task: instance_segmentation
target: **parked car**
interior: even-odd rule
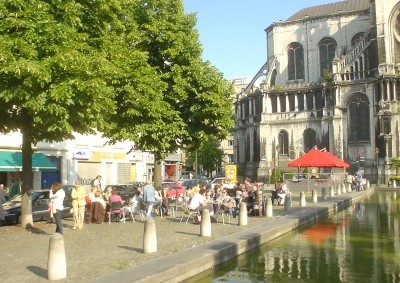
[[[62,188],[65,192],[67,194],[71,194],[72,189],[76,186],[74,185],[63,185]]]
[[[116,188],[118,193],[124,201],[129,202],[129,200],[133,197],[136,190],[137,186],[136,186],[132,184],[117,184],[115,185],[109,185],[105,186],[104,191],[105,192],[106,192],[108,188]]]
[[[142,182],[132,182],[128,184],[132,185],[137,188],[139,187],[143,187],[145,184]]]
[[[229,189],[233,189],[235,188],[235,184],[225,184],[224,181],[225,183],[225,178],[223,177],[219,177],[212,180],[210,184],[211,184],[211,189],[213,190],[216,184],[218,184],[223,183],[225,188]]]
[[[196,185],[196,180],[194,179],[185,179],[187,180],[183,180],[181,183],[181,185],[186,189],[184,190],[188,190],[190,189]]]
[[[180,183],[172,181],[171,182],[167,181],[168,182],[162,182],[162,187],[164,188],[168,188],[167,195],[169,197],[175,197],[184,196],[186,191],[186,190]]]
[[[50,216],[49,205],[51,201],[50,198],[50,189],[43,189],[41,190],[36,190],[31,193],[32,207],[32,215],[33,221],[38,221],[49,220]],[[9,201],[3,204],[5,215],[5,222],[8,224],[21,224],[21,203],[22,195],[20,194],[14,197]],[[62,217],[65,218],[71,216],[72,207],[71,202],[71,196],[67,192],[64,201],[64,209],[62,213]]]
[[[296,174],[298,175],[294,175],[291,181],[294,182],[299,182],[306,178],[307,177],[302,174]]]
[[[193,178],[193,173],[189,171],[183,171],[181,174],[181,179],[182,179],[184,180]]]

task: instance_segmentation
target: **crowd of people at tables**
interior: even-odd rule
[[[155,188],[148,180],[143,187],[136,188],[133,197],[129,199],[122,199],[116,188],[109,188],[104,193],[99,186],[93,186],[88,194],[86,190],[78,181],[71,192],[73,211],[74,225],[72,229],[82,229],[85,219],[90,223],[103,223],[111,209],[112,215],[115,216],[114,221],[123,221],[122,215],[132,218],[134,217],[134,210],[141,210],[145,212],[145,219],[152,217],[152,214],[170,215],[170,204],[175,205],[176,198],[172,203],[167,196],[167,188],[159,187]],[[180,202],[187,203],[186,209],[197,211],[201,214],[202,210],[208,209],[213,220],[215,215],[219,212],[230,213],[234,218],[237,215],[240,203],[245,202],[249,216],[254,216],[259,215],[260,193],[259,184],[255,182],[251,182],[250,178],[246,178],[242,184],[237,183],[233,189],[228,189],[223,182],[215,185],[213,189],[209,188],[205,185],[198,184],[186,191],[186,195],[179,198]],[[278,204],[283,205],[284,197],[287,191],[287,185],[283,182],[276,183],[276,193]],[[113,211],[111,208],[111,203],[121,203],[117,211]],[[199,217],[194,221],[197,225],[200,221]],[[123,211],[126,213],[118,213]]]

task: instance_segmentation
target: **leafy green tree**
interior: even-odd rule
[[[155,170],[156,186],[161,182],[160,160],[167,154],[174,152],[179,148],[190,145],[199,146],[202,137],[212,135],[218,138],[223,138],[232,126],[232,102],[230,98],[232,91],[231,86],[209,62],[205,62],[201,59],[202,49],[199,40],[198,33],[195,29],[196,19],[194,14],[185,14],[181,0],[138,0],[133,7],[133,13],[138,26],[139,40],[135,46],[148,54],[148,63],[155,69],[160,79],[149,83],[143,90],[148,93],[143,96],[143,104],[138,104],[127,96],[119,94],[120,104],[129,104],[121,115],[110,116],[108,123],[113,126],[104,129],[105,135],[113,141],[128,139],[134,141],[136,149],[153,152],[155,156]],[[154,94],[154,86],[159,87]]]
[[[276,184],[281,178],[281,174],[278,168],[276,167],[274,167],[272,171],[270,180],[270,184]]]
[[[208,138],[204,138],[201,143],[197,151],[197,161],[198,165],[202,165],[203,170],[207,171],[209,177],[211,172],[215,171],[217,166],[220,166],[222,161],[224,157],[224,152],[219,146],[220,142],[214,137],[210,137]],[[188,164],[193,168],[195,168],[195,162],[196,148],[192,147],[187,150],[187,157],[186,164]]]
[[[143,88],[142,80],[156,79],[155,71],[148,66],[146,54],[134,48],[133,44],[137,39],[133,36],[129,38],[125,31],[137,28],[131,14],[126,13],[135,1],[131,0],[110,1],[0,0],[0,116],[1,122],[0,129],[3,133],[20,130],[23,136],[22,147],[23,162],[22,203],[22,226],[27,227],[33,225],[31,212],[30,191],[32,187],[32,146],[39,141],[59,141],[73,137],[72,132],[93,133],[95,129],[104,127],[104,114],[116,112],[115,95],[115,87],[123,88],[126,77],[126,73],[135,70],[137,88]],[[135,87],[132,82],[127,88]]]

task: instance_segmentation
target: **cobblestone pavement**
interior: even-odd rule
[[[72,218],[63,219],[64,233],[64,241],[67,265],[67,278],[56,282],[86,282],[113,272],[131,267],[169,254],[178,252],[220,237],[231,234],[244,229],[250,229],[256,225],[273,218],[248,217],[248,226],[241,227],[233,223],[212,223],[212,237],[200,237],[200,225],[179,223],[182,212],[178,212],[177,218],[170,217],[154,217],[157,234],[157,252],[152,254],[143,254],[143,243],[144,223],[137,220],[134,224],[133,221],[98,224],[85,224],[82,230],[72,230],[73,222]],[[2,283],[23,282],[50,282],[47,278],[47,265],[50,237],[55,232],[55,225],[42,222],[37,222],[32,230],[28,231],[18,226],[6,226],[0,227],[0,258],[3,263],[0,269],[0,279]],[[274,206],[274,218],[283,213],[283,208]]]
[[[250,229],[255,226],[286,214],[282,206],[273,206],[273,218],[259,217],[249,217],[247,225],[243,227],[230,223],[212,223],[212,237],[200,237],[200,225],[179,223],[182,212],[178,212],[177,219],[171,216],[165,217],[154,216],[157,234],[157,253],[143,254],[143,243],[144,223],[140,221],[117,222],[100,224],[85,224],[82,230],[72,230],[73,222],[72,218],[63,219],[64,233],[64,239],[67,267],[67,278],[56,282],[87,282],[119,270],[123,270],[167,255],[179,252],[215,239],[229,235],[245,229]],[[3,263],[0,269],[0,279],[2,283],[25,282],[50,282],[47,278],[47,265],[50,237],[55,232],[55,225],[42,222],[37,222],[33,229],[28,231],[18,226],[8,226],[0,227],[0,257]],[[299,198],[296,192],[292,198],[292,207],[299,206]],[[307,206],[312,206],[311,193],[306,193]]]

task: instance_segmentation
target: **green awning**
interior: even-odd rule
[[[13,172],[22,171],[22,152],[18,151],[0,151],[0,172]],[[33,153],[32,158],[32,171],[44,171],[49,172],[53,171],[53,172],[57,170],[57,167],[42,153]]]

